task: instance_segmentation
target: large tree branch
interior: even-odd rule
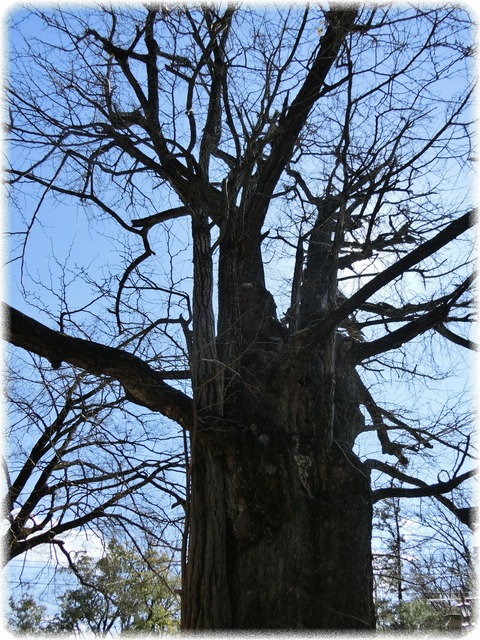
[[[48,359],[54,368],[58,368],[63,361],[95,375],[107,376],[116,380],[123,386],[130,401],[158,412],[175,421],[185,428],[190,429],[193,422],[193,403],[189,396],[165,383],[163,372],[155,370],[136,356],[123,350],[107,346],[91,341],[69,336],[51,329],[4,303],[4,312],[9,320],[9,326],[5,338],[12,344]]]
[[[262,223],[276,185],[287,164],[291,158],[293,150],[299,135],[314,105],[319,98],[327,76],[338,55],[347,34],[352,30],[357,14],[357,9],[334,10],[328,13],[329,26],[322,40],[315,59],[297,95],[288,109],[280,118],[275,136],[272,140],[272,151],[262,170],[258,184],[255,199],[250,211],[251,219],[259,230]]]
[[[349,352],[350,357],[359,362],[360,361],[386,351],[398,348],[403,344],[430,329],[436,327],[441,323],[446,320],[453,304],[468,288],[471,282],[471,278],[469,278],[456,289],[450,297],[449,301],[444,302],[433,309],[396,330],[372,342],[360,343],[353,345]]]
[[[448,225],[436,235],[422,244],[392,265],[381,272],[344,302],[325,318],[314,321],[307,329],[303,330],[302,342],[311,343],[320,340],[330,332],[378,291],[398,277],[405,273],[414,266],[432,255],[469,229],[475,222],[473,211],[470,211]]]
[[[416,485],[416,487],[408,487],[394,486],[378,489],[372,492],[372,498],[374,503],[386,498],[397,497],[403,498],[434,497],[451,511],[463,522],[470,525],[466,520],[464,510],[458,509],[450,499],[446,498],[444,494],[449,492],[458,487],[464,482],[475,475],[476,470],[470,470],[460,475],[454,474],[452,478],[444,482],[440,482],[430,485],[423,481],[405,474],[385,463],[375,460],[367,460],[365,464],[371,469],[375,469],[403,482]]]
[[[459,335],[453,332],[449,329],[442,323],[437,324],[434,329],[441,335],[446,338],[450,341],[467,349],[474,350],[478,350],[478,345],[474,342]]]
[[[186,206],[180,206],[178,207],[172,208],[162,212],[158,212],[142,218],[132,219],[131,223],[133,227],[143,227],[149,228],[157,224],[176,218],[191,214],[189,210]]]

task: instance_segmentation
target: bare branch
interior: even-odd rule
[[[406,483],[416,485],[416,488],[411,488],[395,486],[378,489],[373,491],[373,501],[375,502],[390,497],[404,497],[408,498],[429,496],[440,497],[458,487],[467,480],[475,476],[477,470],[471,470],[462,474],[453,476],[450,480],[433,484],[429,484],[419,479],[403,473],[387,464],[376,460],[367,460],[365,464],[371,469],[376,469],[394,478]]]
[[[135,403],[159,412],[177,422],[184,428],[191,429],[193,414],[192,401],[187,395],[166,384],[161,371],[156,371],[137,357],[127,352],[90,341],[68,336],[45,326],[8,305],[4,305],[4,311],[10,323],[9,331],[5,337],[10,343],[37,354],[48,359],[54,368],[59,368],[63,361],[96,375],[105,375],[118,381],[125,389],[129,400]]]
[[[317,341],[328,333],[379,290],[423,260],[432,255],[469,229],[476,222],[472,210],[448,225],[434,237],[428,240],[389,267],[385,269],[362,287],[354,294],[343,302],[339,307],[314,326],[303,331],[302,339],[308,342]],[[443,318],[438,318],[436,324]]]
[[[453,305],[456,301],[469,287],[472,279],[468,278],[464,283],[458,287],[451,295],[449,300],[444,302],[421,316],[379,339],[361,344],[355,343],[350,350],[351,357],[357,362],[389,350],[395,349],[419,335],[430,329],[435,327],[446,319]]]
[[[139,227],[149,228],[155,225],[169,220],[187,215],[190,213],[189,209],[184,206],[180,206],[168,210],[150,215],[143,218],[138,218],[131,221],[132,226]]]
[[[479,346],[474,342],[470,340],[464,338],[453,332],[447,328],[443,322],[438,323],[440,324],[435,325],[435,329],[438,333],[452,342],[461,346],[467,349],[477,351]]]

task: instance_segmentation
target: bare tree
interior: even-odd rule
[[[383,618],[382,626],[402,628],[410,622],[410,616],[418,605],[418,613],[425,615],[436,628],[444,628],[445,621],[444,615],[458,610],[458,604],[464,602],[470,603],[474,595],[475,567],[476,560],[471,543],[471,531],[449,509],[433,498],[426,498],[403,504],[404,510],[400,512],[400,498],[393,498],[382,503],[375,511],[377,539],[375,543],[375,579],[377,595],[376,599],[379,620]],[[470,504],[472,497],[458,492],[457,503]],[[420,625],[423,620],[419,619],[415,622]]]
[[[93,233],[98,229],[111,240],[112,254],[81,272],[94,286],[89,298],[53,309],[37,298],[28,298],[43,309],[41,322],[10,307],[9,343],[42,357],[43,367],[69,365],[101,381],[109,379],[122,387],[125,400],[171,419],[189,438],[186,508],[187,555],[182,588],[183,628],[373,628],[371,531],[373,503],[386,497],[431,495],[455,511],[454,491],[473,474],[466,404],[451,391],[442,408],[430,398],[447,390],[442,385],[470,348],[472,222],[469,121],[471,36],[469,14],[457,8],[376,7],[267,9],[151,6],[144,8],[103,7],[18,15],[10,80],[11,190],[24,219],[14,255],[23,292],[29,292],[36,234],[47,212],[77,202]],[[173,380],[191,376],[191,391]],[[94,316],[95,324],[85,335],[82,323]]]

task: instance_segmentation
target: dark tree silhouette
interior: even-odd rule
[[[12,250],[25,296],[39,310],[9,308],[9,343],[42,357],[44,367],[70,367],[121,384],[127,401],[171,419],[189,439],[186,503],[187,549],[182,588],[182,624],[185,629],[298,628],[369,629],[373,627],[371,532],[373,503],[386,497],[432,495],[455,511],[454,490],[471,475],[469,428],[464,405],[445,398],[445,410],[425,415],[420,402],[409,404],[416,387],[426,400],[470,348],[472,222],[469,127],[471,20],[461,8],[376,7],[264,9],[149,5],[144,8],[107,7],[17,14],[9,87],[11,194],[25,221],[12,231],[19,242]],[[101,233],[102,267],[75,264],[74,276],[93,291],[71,299],[58,288],[56,307],[27,292],[32,281],[34,234],[47,213],[50,225],[74,202],[86,215],[91,233]],[[377,435],[381,450],[371,455],[373,444],[372,433]],[[178,384],[189,375],[192,389]],[[399,390],[409,383],[409,399]]]

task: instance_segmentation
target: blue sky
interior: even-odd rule
[[[27,291],[39,296],[50,311],[58,313],[61,309],[58,299],[48,289],[63,289],[71,299],[72,309],[80,309],[90,298],[91,292],[80,276],[80,269],[87,264],[90,275],[103,270],[108,266],[119,272],[123,257],[122,237],[119,231],[117,244],[111,242],[111,227],[108,223],[90,218],[87,209],[71,203],[61,203],[47,195],[41,211],[41,221],[33,227],[27,247],[27,259],[28,275],[23,282]],[[419,395],[414,399],[408,386],[399,387],[395,378],[384,383],[383,396],[386,406],[400,402],[406,406],[413,400],[413,408],[418,409],[425,419],[443,405],[448,393],[460,393],[469,382],[469,373],[472,369],[472,356],[466,352],[456,351],[452,357],[452,363],[456,362],[460,374],[439,385],[437,390],[426,396]],[[186,224],[181,223],[169,237],[158,235],[155,245],[156,254],[149,262],[168,284],[173,284],[181,291],[189,291],[191,281],[189,271],[189,254]],[[28,313],[32,313],[32,307],[26,303],[20,284],[19,260],[10,269],[3,282],[4,290],[12,305]],[[20,205],[31,212],[35,206],[31,191],[27,190],[21,196]],[[461,182],[470,178],[460,174],[453,174],[453,184],[464,190],[466,185]],[[272,278],[284,278],[284,265],[280,264],[271,270]],[[20,212],[12,210],[7,212],[6,225],[15,223]],[[176,256],[176,266],[173,274],[164,258],[170,254]],[[367,435],[364,440],[365,452],[378,447]],[[418,350],[418,364],[428,366],[428,360],[422,361],[422,351]],[[155,196],[159,205],[163,198],[161,192]],[[157,304],[153,299],[145,304]],[[442,359],[448,357],[442,353]],[[15,241],[10,241],[11,247]]]

